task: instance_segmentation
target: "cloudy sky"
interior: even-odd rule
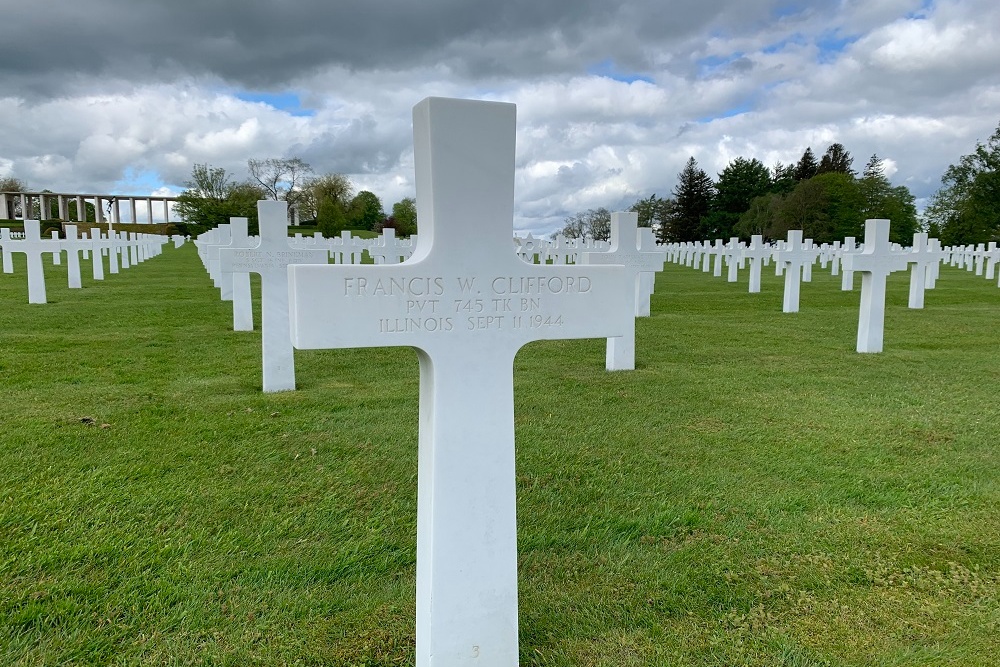
[[[713,176],[736,156],[757,157],[766,164],[795,161],[808,145],[820,155],[831,142],[844,143],[860,170],[873,152],[885,158],[890,177],[922,199],[936,191],[945,168],[994,132],[1000,118],[1000,3],[993,0],[489,0],[0,0],[6,27],[0,50],[0,176],[17,176],[34,189],[130,194],[179,193],[194,163],[209,163],[245,179],[247,158],[302,157],[319,173],[345,172],[359,189],[372,189],[388,207],[413,191],[411,107],[430,95],[510,101],[519,105],[515,228],[542,234],[560,226],[565,216],[597,206],[624,208],[644,195],[668,195],[689,155]]]

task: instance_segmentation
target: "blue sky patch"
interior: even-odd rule
[[[649,76],[632,72],[624,72],[619,69],[612,59],[608,59],[592,66],[587,69],[587,73],[591,75],[599,76],[627,83],[632,83],[636,81],[643,81],[649,83],[653,83],[653,81]]]
[[[128,168],[125,172],[122,178],[116,181],[113,191],[125,195],[147,195],[164,186],[165,185],[160,176],[156,171],[150,170],[143,170],[132,168]]]
[[[298,94],[288,92],[284,93],[263,93],[237,92],[234,96],[244,101],[255,103],[262,103],[294,116],[310,117],[315,115],[315,110],[303,108]]]

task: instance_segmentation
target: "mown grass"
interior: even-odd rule
[[[652,318],[637,321],[637,371],[606,373],[602,341],[535,342],[520,353],[515,365],[521,657],[523,665],[785,665],[993,665],[1000,654],[1000,471],[996,324],[1000,289],[966,272],[946,267],[923,312],[906,309],[906,276],[890,277],[884,354],[854,353],[859,292],[839,292],[839,280],[818,269],[802,292],[802,313],[782,314],[780,281],[765,269],[763,293],[670,264],[658,278]],[[232,333],[230,306],[220,301],[189,245],[94,284],[84,263],[84,290],[66,290],[65,267],[46,267],[50,305],[28,306],[23,274],[0,276],[0,665],[404,665],[413,663],[417,399],[417,361],[411,349],[297,352],[298,392],[261,394],[259,333]]]

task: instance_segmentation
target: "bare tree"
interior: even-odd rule
[[[292,158],[268,158],[263,160],[253,159],[248,160],[248,170],[251,176],[261,187],[269,199],[287,201],[289,205],[289,215],[294,219],[294,212],[299,209],[303,202],[305,183],[313,172],[311,166],[298,157]]]

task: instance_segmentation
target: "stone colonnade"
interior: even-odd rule
[[[52,193],[46,192],[0,192],[0,218],[9,220],[31,218],[35,201],[39,204],[40,220],[53,219],[50,208],[53,200],[57,201],[57,211],[56,218],[71,222],[86,222],[86,202],[94,205],[96,221],[99,223],[108,222],[116,225],[122,221],[121,204],[127,202],[130,222],[137,222],[140,206],[145,208],[146,223],[154,221],[154,201],[158,210],[162,210],[162,222],[170,222],[170,204],[177,201],[177,197],[153,196],[127,196],[113,195]],[[74,219],[70,218],[70,201],[75,201],[76,207]],[[20,203],[21,216],[16,215],[16,203]],[[110,206],[110,220],[107,216],[106,206]]]

